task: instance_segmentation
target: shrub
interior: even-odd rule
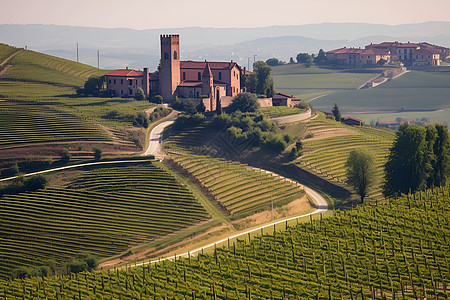
[[[61,162],[65,164],[65,163],[69,162],[71,158],[71,154],[68,149],[63,149],[62,153],[61,154]]]
[[[151,96],[150,102],[152,102],[158,104],[163,104],[163,97],[160,95],[156,95],[152,97]]]
[[[240,110],[238,111],[245,112],[252,112],[256,111],[259,107],[259,103],[258,103],[256,95],[254,94],[249,93],[245,92],[246,93],[241,93],[236,96],[232,101],[231,105],[229,107],[229,111],[234,112]]]
[[[221,128],[227,127],[231,124],[232,120],[231,116],[225,113],[222,113],[224,114],[214,116],[211,122],[211,126],[214,128],[219,129],[223,129]]]
[[[145,100],[145,94],[142,88],[138,87],[134,98],[137,100]]]
[[[309,103],[305,101],[301,101],[296,105],[295,106],[296,108],[303,109],[309,109],[310,107]]]
[[[102,158],[102,154],[103,152],[101,148],[97,147],[93,147],[94,156],[95,160],[100,160]]]
[[[138,112],[133,121],[133,126],[140,127],[148,128],[148,119],[147,114],[143,112]]]
[[[182,129],[185,127],[190,127],[199,125],[203,123],[206,119],[206,118],[203,114],[197,113],[193,115],[187,115],[185,114],[179,115],[174,124],[174,128],[178,130]]]
[[[206,108],[203,102],[204,101],[200,101],[200,102],[196,107],[197,112],[198,112],[202,113],[206,111]]]

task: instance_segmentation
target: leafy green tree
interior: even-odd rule
[[[266,60],[266,64],[270,66],[276,66],[284,64],[282,61],[277,58],[270,58]]]
[[[106,78],[105,76],[102,76],[98,77],[89,77],[89,79],[85,82],[84,87],[85,88],[77,90],[77,93],[81,95],[90,96],[100,96],[101,93],[105,91]]]
[[[363,203],[365,197],[370,189],[374,183],[375,179],[375,175],[374,160],[371,154],[365,150],[361,149],[356,149],[351,151],[347,160],[346,164],[347,180],[347,184],[353,187],[357,192],[361,199],[361,203]]]
[[[322,49],[320,49],[318,54],[314,59],[314,63],[319,65],[327,63],[326,62],[326,54],[324,50]]]
[[[101,148],[97,147],[93,147],[94,156],[95,160],[100,160],[102,157],[103,152]]]
[[[256,111],[259,107],[259,103],[255,94],[254,94],[246,92],[245,93],[241,93],[236,96],[232,101],[231,105],[229,106],[229,110],[232,112],[238,111],[238,110],[242,112],[252,112]]]
[[[148,128],[148,118],[147,114],[143,112],[138,112],[133,121],[133,126],[140,127]]]
[[[293,58],[294,57],[290,57],[289,64],[295,64],[295,62]]]
[[[216,99],[216,113],[217,115],[221,115],[222,113],[222,103],[220,99]]]
[[[144,100],[145,98],[145,94],[142,88],[138,87],[134,98],[137,100]]]
[[[162,104],[163,102],[163,97],[160,95],[156,95],[154,96],[150,99],[150,103],[151,102],[158,104]]]
[[[298,63],[311,64],[313,62],[313,58],[310,54],[306,53],[298,53],[296,57],[296,59]]]
[[[450,141],[448,127],[442,124],[435,124],[427,126],[427,130],[429,126],[433,126],[435,131],[435,135],[434,142],[432,146],[432,155],[431,164],[432,164],[430,177],[428,186],[441,186],[445,185],[450,174]]]
[[[334,108],[333,106],[332,112],[336,121],[340,122],[341,120],[341,114],[338,106],[335,102]]]
[[[36,190],[45,188],[48,182],[48,179],[44,176],[39,174],[34,176],[33,176],[28,179],[24,181],[24,187],[26,191],[34,191]]]
[[[399,128],[385,166],[386,180],[383,193],[386,196],[402,193],[414,192],[422,189],[426,187],[431,168],[430,161],[429,148],[426,139],[426,128],[415,125],[410,125],[404,122]]]
[[[258,94],[263,94],[267,96],[268,97],[272,97],[274,93],[273,83],[273,79],[271,75],[271,67],[264,62],[262,61],[258,61],[253,64],[254,73],[256,77],[255,88],[255,93]]]

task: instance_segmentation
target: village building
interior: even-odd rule
[[[346,65],[356,67],[375,65],[381,60],[386,63],[402,63],[406,65],[423,66],[439,66],[441,61],[449,58],[450,54],[450,49],[445,47],[434,45],[427,43],[401,43],[397,42],[386,42],[375,44],[366,45],[364,49],[358,48],[349,48],[345,47],[326,52],[326,58],[328,63],[333,63],[339,65]]]
[[[341,122],[347,125],[356,126],[361,126],[363,125],[363,121],[359,119],[351,117],[341,118]]]
[[[302,99],[296,98],[292,95],[287,94],[279,92],[272,97],[272,106],[285,106],[289,107],[297,105],[301,100]]]
[[[235,62],[180,61],[180,46],[179,35],[160,35],[161,51],[161,55],[160,64],[157,71],[150,74],[147,67],[142,71],[128,69],[116,70],[106,74],[107,87],[107,91],[112,95],[123,97],[134,97],[139,87],[143,90],[145,95],[158,94],[162,96],[164,100],[169,101],[173,100],[177,97],[182,98],[188,98],[201,99],[205,105],[207,111],[215,110],[219,100],[229,104],[231,98],[244,91],[245,91],[245,75],[249,72],[242,68]]]

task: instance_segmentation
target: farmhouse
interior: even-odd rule
[[[328,62],[340,65],[346,65],[356,67],[371,65],[375,65],[381,61],[382,59],[384,63],[396,63],[401,62],[407,65],[426,66],[439,66],[441,61],[447,58],[450,54],[450,49],[445,47],[430,44],[425,42],[421,43],[402,43],[395,41],[397,42],[386,42],[375,44],[366,45],[364,49],[358,48],[340,48],[326,52],[326,58]]]
[[[272,99],[272,106],[285,106],[289,107],[293,106],[297,104],[302,100],[298,98],[296,98],[292,95],[290,95],[283,93],[279,92],[275,94]]]
[[[107,86],[107,91],[113,95],[124,97],[133,97],[136,93],[138,88],[142,88],[146,96],[150,94],[159,94],[166,100],[173,100],[177,97],[184,98],[201,98],[205,105],[207,111],[215,110],[218,101],[228,102],[233,97],[244,90],[246,69],[241,67],[235,62],[180,61],[180,54],[179,35],[160,35],[161,49],[161,54],[160,65],[157,71],[150,74],[147,67],[142,71],[128,69],[116,70],[106,74]]]
[[[363,121],[359,119],[351,117],[341,118],[341,122],[347,125],[356,126],[361,126],[363,125]]]

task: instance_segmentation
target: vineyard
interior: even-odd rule
[[[0,241],[0,277],[5,278],[11,276],[11,270],[23,266],[27,267],[42,265],[44,261],[51,260],[61,263],[81,252],[87,252],[100,257],[108,257],[119,253],[134,245],[147,242],[209,218],[203,206],[199,204],[190,191],[176,181],[172,175],[149,162],[143,166],[99,169],[85,173],[64,187],[49,188],[30,193],[4,196],[0,201],[1,230]]]
[[[304,191],[298,184],[281,177],[272,174],[262,170],[254,169],[246,165],[221,159],[195,155],[171,154],[172,158],[184,169],[195,176],[200,182],[204,186],[211,192],[223,208],[227,210],[231,215],[238,215],[265,209],[269,209],[272,201],[274,205],[279,206],[300,198],[304,196]]]
[[[367,149],[371,152],[375,159],[376,176],[377,180],[376,185],[369,195],[372,197],[381,195],[381,187],[384,177],[383,167],[385,163],[395,135],[395,131],[366,127],[352,127],[341,124],[334,121],[325,119],[322,114],[319,117],[304,123],[295,129],[303,135],[311,134],[313,138],[304,140],[303,145],[303,156],[294,162],[300,165],[330,179],[345,183],[346,177],[346,171],[345,166],[349,153],[354,149],[359,147]]]
[[[95,125],[89,122],[83,121],[73,115],[56,111],[51,109],[36,105],[25,105],[20,103],[6,102],[0,102],[0,146],[16,144],[50,141],[73,140],[104,140],[108,139],[108,135]]]
[[[335,211],[333,216],[324,219],[318,218],[271,234],[253,235],[197,256],[179,257],[172,261],[162,261],[135,267],[89,273],[72,274],[64,277],[28,278],[21,280],[1,281],[0,297],[7,299],[15,298],[32,299],[85,299],[89,298],[106,299],[250,299],[421,299],[447,299],[449,295],[447,285],[450,280],[450,248],[448,239],[450,235],[449,187],[425,191],[384,202],[367,204],[356,209],[344,211]]]

